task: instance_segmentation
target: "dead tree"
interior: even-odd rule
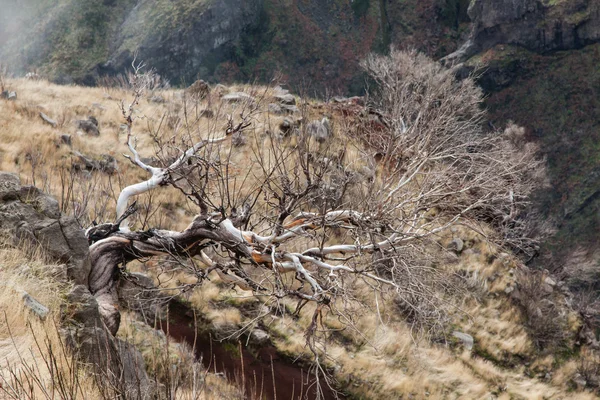
[[[379,85],[371,103],[382,122],[375,127],[368,121],[339,124],[344,134],[358,138],[339,140],[337,146],[319,146],[302,130],[292,146],[256,132],[252,117],[261,110],[259,104],[250,100],[235,110],[239,117],[229,117],[228,126],[219,134],[186,134],[170,149],[179,149],[177,157],[164,168],[145,164],[136,149],[132,125],[133,108],[145,89],[144,76],[136,70],[133,103],[122,108],[128,129],[129,161],[149,174],[149,179],[123,188],[117,203],[117,222],[88,229],[92,267],[89,282],[110,331],[115,334],[120,326],[116,289],[120,268],[133,260],[162,255],[191,259],[190,273],[198,277],[198,285],[213,270],[225,281],[241,288],[277,298],[291,297],[320,304],[317,311],[350,294],[350,282],[361,279],[377,290],[392,290],[417,314],[422,306],[411,301],[416,298],[431,303],[436,294],[424,271],[435,273],[434,268],[421,262],[425,242],[458,221],[486,221],[499,225],[517,221],[538,178],[539,163],[531,146],[510,140],[502,133],[483,134],[482,94],[471,79],[456,81],[452,72],[418,54],[393,51],[390,57],[371,57],[364,66]],[[139,231],[130,230],[128,205],[132,197],[164,186],[174,186],[198,207],[198,214],[184,231],[154,229]],[[227,141],[234,135],[249,135],[253,141],[253,159],[236,170]],[[373,170],[366,178],[364,168]]]

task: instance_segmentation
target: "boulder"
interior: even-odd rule
[[[60,136],[60,143],[68,145],[70,148],[72,145],[72,139],[71,135],[67,134],[63,134],[61,135]]]
[[[57,201],[34,187],[28,186],[21,187],[19,179],[14,174],[0,173],[0,229],[5,229],[11,233],[16,243],[33,243],[32,250],[41,245],[45,250],[49,257],[65,264],[66,274],[70,280],[77,284],[87,284],[90,270],[90,262],[88,256],[88,243],[83,232],[74,218],[60,215],[59,205]]]
[[[230,92],[230,91],[226,86],[221,84],[217,84],[213,89],[214,94],[215,93],[220,97],[222,97]]]
[[[293,105],[291,105],[281,104],[280,107],[283,115],[284,114],[292,114],[299,113],[300,111],[297,106]]]
[[[556,281],[549,277],[549,276],[544,279],[544,283],[552,287],[556,286]]]
[[[474,338],[470,335],[459,331],[455,331],[451,334],[456,338],[459,339],[467,350],[472,350],[472,349],[474,345]]]
[[[107,387],[126,388],[126,393],[133,398],[148,399],[153,398],[153,387],[145,372],[144,362],[137,350],[113,337],[102,318],[101,310],[96,299],[89,290],[88,279],[90,272],[89,245],[83,231],[79,226],[76,220],[70,217],[61,216],[57,201],[34,187],[21,185],[18,177],[13,174],[0,172],[0,228],[13,238],[14,242],[22,245],[30,242],[31,246],[23,246],[34,250],[41,247],[49,258],[64,263],[62,267],[66,269],[66,277],[73,285],[62,312],[60,329],[66,344],[79,360],[89,365],[100,379],[106,380]],[[42,319],[47,317],[50,310],[27,292],[19,292],[26,308]]]
[[[341,96],[334,96],[331,100],[331,102],[336,103],[346,103],[350,100],[348,98]]]
[[[307,134],[315,138],[316,142],[322,143],[331,137],[332,132],[330,127],[329,120],[325,117],[320,121],[313,121],[308,124],[306,130]]]
[[[250,339],[253,343],[258,344],[263,344],[269,341],[270,337],[270,336],[266,331],[259,329],[253,329],[250,335]]]
[[[285,95],[289,93],[289,90],[283,88],[279,85],[273,89],[275,95]]]
[[[91,116],[86,120],[80,120],[74,121],[78,129],[84,132],[89,135],[96,136],[100,135],[98,122],[96,118]]]
[[[573,382],[576,386],[578,390],[582,390],[587,386],[587,382],[585,378],[579,373],[578,373],[574,375],[572,379]]]
[[[10,101],[18,100],[17,99],[17,93],[13,91],[7,91],[2,94],[6,93],[5,98]]]
[[[284,136],[286,136],[290,134],[294,131],[297,126],[297,125],[291,118],[287,117],[282,120],[279,126],[280,131],[282,132]]]
[[[41,319],[44,320],[50,311],[48,308],[35,299],[29,294],[26,292],[22,292],[22,298],[24,303],[27,308]]]
[[[16,174],[4,172],[0,172],[0,201],[14,200],[18,199],[20,188],[20,180]]]
[[[291,94],[276,94],[273,98],[276,102],[280,104],[291,105],[296,105],[296,98]]]
[[[52,119],[44,113],[42,112],[40,112],[40,116],[43,121],[50,125],[54,128],[56,128],[57,124],[57,122],[56,121]]]
[[[272,114],[276,114],[278,115],[283,113],[283,110],[281,106],[277,104],[273,103],[269,103],[271,104],[268,104],[268,112]]]
[[[464,243],[462,239],[458,238],[454,238],[449,244],[447,247],[447,249],[456,253],[456,254],[460,254],[463,251],[464,247]]]
[[[245,135],[241,132],[237,132],[233,134],[231,138],[231,142],[234,147],[239,147],[243,146],[247,143],[247,139]]]
[[[223,101],[230,103],[241,103],[246,102],[250,103],[255,101],[254,97],[251,96],[243,92],[234,92],[224,95],[222,98]]]
[[[71,152],[77,157],[74,161],[72,165],[74,169],[81,170],[90,171],[88,172],[98,171],[106,173],[111,175],[117,172],[118,168],[116,159],[112,156],[105,154],[101,155],[100,160],[94,159],[76,151]]]

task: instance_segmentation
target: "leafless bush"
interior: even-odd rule
[[[354,134],[365,141],[377,151],[383,169],[388,172],[384,179],[395,180],[400,173],[420,181],[418,193],[411,184],[392,192],[396,196],[409,197],[423,209],[436,209],[451,219],[458,214],[463,218],[469,218],[490,223],[498,229],[499,236],[504,243],[530,252],[535,242],[527,213],[529,202],[528,197],[534,188],[544,183],[545,178],[543,160],[539,158],[536,145],[524,141],[522,128],[509,124],[505,131],[483,134],[484,111],[481,106],[482,98],[481,90],[471,78],[458,81],[453,72],[430,60],[422,54],[392,50],[389,57],[371,56],[362,65],[376,83],[370,102],[372,108]]]
[[[586,349],[581,355],[577,371],[586,382],[586,387],[593,389],[597,391],[600,390],[600,354],[596,351]]]
[[[555,350],[565,345],[568,338],[568,330],[567,317],[560,309],[552,299],[550,295],[552,291],[544,281],[544,276],[542,272],[526,270],[528,271],[518,271],[517,278],[518,292],[514,297],[522,309],[525,320],[525,324],[531,339],[539,350]]]

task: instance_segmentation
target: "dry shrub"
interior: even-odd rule
[[[595,389],[596,390],[600,390],[600,354],[596,351],[586,349],[581,353],[579,364],[577,368],[577,371],[586,382],[586,387]]]
[[[517,290],[513,297],[521,307],[525,320],[525,326],[533,342],[540,351],[549,351],[556,350],[567,345],[568,335],[568,323],[566,313],[555,302],[552,298],[552,289],[544,281],[544,274],[537,271],[519,271],[516,276]]]

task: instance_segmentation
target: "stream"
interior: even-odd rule
[[[197,314],[195,320],[193,310],[181,302],[174,300],[169,303],[169,319],[168,324],[162,324],[161,329],[176,340],[188,343],[195,351],[196,357],[202,360],[204,367],[213,372],[222,373],[231,381],[244,385],[246,398],[250,400],[311,400],[317,398],[317,389],[313,375],[309,375],[306,369],[286,356],[281,354],[270,342],[260,345],[245,345],[235,340],[221,342],[212,338],[209,330],[197,329],[197,322],[202,320]],[[323,383],[321,388],[324,400],[346,399],[343,395]]]

